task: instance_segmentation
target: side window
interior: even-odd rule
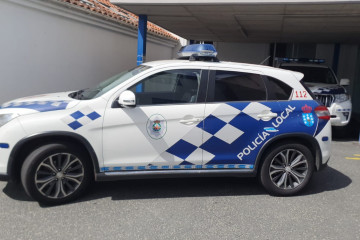
[[[230,71],[221,71],[217,70],[215,74],[215,88],[214,101],[217,102],[240,101],[255,101],[266,100],[266,90],[264,82],[260,75],[256,74],[240,72]]]
[[[196,103],[199,89],[201,73],[201,70],[197,69],[181,69],[177,70],[171,70],[157,73],[143,80],[139,83],[128,89],[135,93],[136,97],[137,105],[171,104],[172,103]]]
[[[156,74],[149,77],[148,77],[146,81],[143,81],[142,86],[141,92],[173,92],[175,89],[177,81],[177,74],[169,71],[170,72],[161,72]],[[140,90],[137,91],[140,92]]]
[[[272,94],[269,94],[269,96],[268,100],[289,100],[290,97],[293,89],[291,87],[279,80],[271,77],[267,77],[269,85],[269,89],[267,90],[271,91]]]

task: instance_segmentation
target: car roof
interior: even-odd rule
[[[303,74],[299,72],[291,71],[272,67],[263,65],[250,64],[246,63],[230,62],[222,61],[218,62],[202,61],[177,60],[161,60],[159,61],[154,61],[143,63],[143,65],[154,67],[170,67],[180,65],[185,66],[187,65],[197,67],[222,67],[227,68],[243,69],[257,71],[264,73],[265,75],[274,76],[276,77],[277,74],[282,74],[291,72],[299,82],[303,78]]]
[[[266,68],[271,69],[273,68],[268,66],[262,65],[250,64],[246,63],[230,62],[222,61],[216,62],[204,61],[200,61],[180,60],[161,60],[159,61],[153,61],[144,63],[144,65],[155,67],[155,66],[166,65],[172,65],[181,64],[199,66],[219,66],[224,67],[228,66],[235,67],[244,67],[248,68],[253,67],[255,71],[256,68],[257,69],[262,68],[260,69]]]

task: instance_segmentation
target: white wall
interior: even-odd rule
[[[41,93],[63,91],[85,88],[92,86],[121,71],[136,66],[136,58],[137,44],[136,29],[130,29],[84,13],[78,10],[72,10],[50,1],[28,0],[0,0],[0,27],[1,31],[0,44],[0,79],[1,83],[0,94],[0,103],[16,98]],[[171,41],[165,41],[161,39],[154,39],[149,35],[147,60],[168,59],[173,58],[173,53],[176,43]]]
[[[270,54],[269,50],[270,48],[270,44],[264,43],[246,43],[224,42],[216,42],[215,44],[218,54],[218,58],[223,61],[230,61],[248,63],[259,64],[267,58]]]

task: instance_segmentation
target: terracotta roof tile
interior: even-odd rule
[[[138,16],[117,6],[113,4],[108,0],[59,0],[62,2],[75,5],[83,8],[89,11],[96,12],[105,16],[115,19],[124,24],[137,28],[138,26]],[[148,21],[148,32],[154,35],[160,36],[169,39],[175,40],[179,40],[178,38],[166,30]]]

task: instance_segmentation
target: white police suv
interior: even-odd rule
[[[332,126],[345,126],[350,122],[352,107],[350,96],[344,87],[350,84],[349,79],[341,79],[339,83],[332,69],[325,65],[321,65],[326,62],[322,59],[296,59],[282,58],[280,68],[300,72],[304,74],[304,78],[302,80],[314,94],[316,99],[322,103],[328,108],[331,115],[331,122]]]
[[[331,132],[329,112],[326,107],[319,104],[301,84],[302,73],[263,66],[217,61],[213,47],[208,45],[191,45],[182,50],[182,57],[191,59],[148,62],[128,71],[123,72],[101,83],[97,87],[73,92],[49,94],[19,99],[3,104],[0,110],[0,175],[2,180],[20,179],[27,194],[37,201],[47,204],[58,204],[70,201],[80,196],[92,181],[161,177],[224,176],[258,176],[261,183],[271,195],[291,195],[297,193],[307,185],[314,171],[318,170],[330,159]]]

